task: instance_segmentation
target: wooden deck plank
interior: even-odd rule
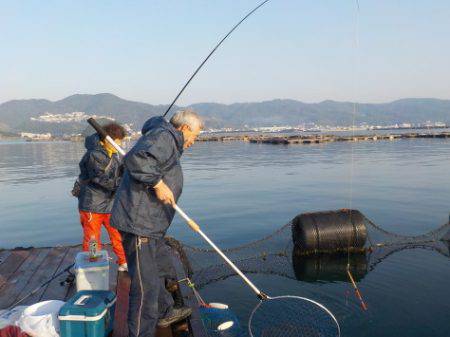
[[[11,253],[11,250],[4,250],[0,252],[0,264],[2,264],[7,258]]]
[[[69,274],[67,273],[63,273],[49,284],[43,292],[39,300],[39,301],[52,300],[57,299],[65,301],[71,287],[75,287],[75,284],[67,285],[61,285],[60,283],[65,281]],[[79,246],[69,247],[68,251],[54,275],[61,272],[75,262],[75,257],[77,253],[81,251],[81,245]]]
[[[5,259],[4,263],[0,264],[0,289],[4,286],[8,280],[21,265],[29,255],[31,250],[13,250],[9,256]]]
[[[28,293],[32,291],[37,288],[50,279],[58,268],[61,262],[67,253],[68,247],[56,247],[51,249],[51,250],[42,263],[42,267],[38,268],[34,274],[25,288],[23,293]],[[44,289],[42,289],[32,296],[31,296],[21,304],[32,304],[37,302],[41,296]]]
[[[122,272],[117,274],[117,283],[116,292],[117,298],[116,305],[114,326],[113,337],[127,337],[128,335],[127,316],[128,318],[128,307],[130,284],[130,279],[127,273]]]
[[[4,309],[9,307],[15,303],[19,299],[27,295],[23,291],[33,275],[40,266],[42,262],[51,250],[48,247],[43,249],[33,249],[28,257],[10,278],[6,284],[0,289],[0,309]]]

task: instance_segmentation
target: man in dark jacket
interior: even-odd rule
[[[87,151],[79,163],[80,173],[78,180],[80,184],[80,191],[78,197],[78,204],[80,216],[80,220],[83,228],[83,251],[89,251],[89,242],[93,239],[97,241],[97,248],[101,250],[101,227],[104,225],[109,235],[113,249],[117,257],[120,271],[125,271],[127,267],[125,255],[120,234],[117,229],[110,226],[110,215],[116,190],[119,186],[122,173],[121,163],[116,150],[109,143],[101,141],[97,133],[86,137],[85,144]],[[125,137],[126,133],[123,127],[116,123],[110,123],[104,126],[105,131],[119,143]]]
[[[112,212],[111,224],[121,232],[131,280],[128,323],[130,337],[153,337],[156,325],[164,327],[189,316],[192,311],[188,308],[173,308],[173,299],[165,288],[164,275],[171,274],[171,266],[168,248],[163,239],[173,219],[175,211],[172,206],[176,203],[181,194],[183,185],[183,177],[180,158],[184,150],[193,144],[203,127],[200,117],[194,111],[184,110],[176,113],[168,123],[163,117],[153,117],[146,122],[142,130],[142,136],[124,159],[124,176],[117,193]]]

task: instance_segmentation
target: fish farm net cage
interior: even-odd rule
[[[401,235],[385,230],[356,210],[342,210],[310,213],[304,213],[297,216],[290,222],[264,238],[239,246],[222,250],[244,273],[274,275],[307,282],[324,281],[348,281],[347,270],[349,270],[356,281],[360,280],[379,263],[396,252],[408,249],[420,248],[434,250],[450,258],[450,225],[447,223],[425,234],[414,236]],[[213,250],[185,245],[173,239],[168,239],[167,243],[179,252],[185,271],[198,288],[235,275],[234,271],[225,264]]]

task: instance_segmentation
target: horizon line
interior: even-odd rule
[[[388,104],[404,100],[431,100],[450,101],[450,98],[422,97],[404,97],[396,99],[376,103],[374,102],[364,102],[345,100],[324,99],[320,101],[304,101],[292,98],[275,98],[258,101],[239,101],[230,103],[226,103],[210,101],[197,102],[185,105],[175,105],[179,107],[188,107],[200,104],[215,104],[228,106],[236,104],[251,104],[266,103],[276,101],[293,101],[305,104],[320,104],[326,102],[354,104],[369,104],[371,105]],[[99,96],[104,95],[113,96],[122,100],[135,103],[146,104],[154,106],[169,106],[170,103],[165,104],[157,103],[150,103],[143,101],[132,100],[124,98],[116,94],[103,92],[94,94],[86,93],[76,93],[56,100],[52,100],[45,98],[33,98],[11,99],[0,103],[0,106],[7,103],[19,101],[44,100],[53,103],[59,102],[74,96]]]

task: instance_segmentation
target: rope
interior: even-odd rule
[[[271,234],[258,240],[249,243],[234,247],[222,249],[223,252],[228,252],[228,253],[237,251],[255,246],[263,242],[278,236],[279,234],[287,229],[292,227],[292,222],[289,222],[281,227],[277,230]],[[192,250],[196,252],[209,253],[214,253],[216,252],[212,249],[195,247],[193,246],[183,244],[183,247]]]
[[[400,244],[409,243],[414,243],[419,241],[423,241],[431,237],[436,241],[441,240],[443,235],[444,235],[443,230],[450,226],[450,223],[448,222],[442,225],[437,228],[425,233],[417,235],[404,235],[391,232],[384,229],[367,218],[364,219],[368,224],[374,228],[387,236],[393,237],[397,239],[405,240]],[[388,245],[386,242],[384,245]]]

